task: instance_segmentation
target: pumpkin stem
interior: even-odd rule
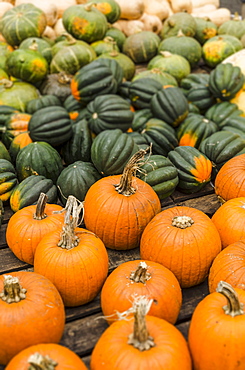
[[[26,294],[25,294],[27,290],[21,287],[20,282],[19,284],[19,279],[10,275],[4,275],[4,288],[2,293],[0,293],[0,298],[4,301],[9,304],[12,303],[16,303],[26,298]]]
[[[37,51],[38,49],[38,45],[35,39],[31,42],[33,43],[29,46],[29,50],[32,50]]]
[[[150,308],[153,301],[152,299],[150,300],[143,296],[141,296],[136,299],[135,299],[133,307],[134,309],[134,329],[133,333],[129,335],[128,342],[128,344],[130,344],[141,351],[149,350],[151,347],[155,346],[154,339],[150,337],[147,329],[145,316],[146,316]]]
[[[13,81],[6,79],[1,79],[1,83],[0,84],[4,86],[4,88],[11,88],[13,85]]]
[[[58,81],[61,85],[62,84],[66,85],[70,83],[72,78],[72,75],[69,75],[63,71],[61,71],[60,73],[59,71],[58,77]]]
[[[222,281],[220,281],[216,290],[219,293],[223,294],[227,299],[227,305],[223,306],[223,307],[225,314],[229,315],[233,317],[244,314],[244,304],[240,302],[237,293],[234,289],[229,283]]]
[[[177,35],[177,37],[180,37],[185,36],[181,29],[179,29]]]
[[[62,229],[61,238],[58,244],[61,248],[67,249],[71,249],[75,247],[79,244],[79,239],[77,235],[75,233],[75,228],[77,228],[82,221],[81,219],[80,221],[80,213],[83,208],[83,203],[78,201],[74,196],[70,195],[68,198],[65,208],[66,212],[65,216],[64,225]]]
[[[172,56],[172,53],[167,51],[160,51],[160,53],[162,56],[167,58]]]
[[[151,274],[148,272],[147,271],[148,267],[146,263],[144,262],[140,262],[136,270],[132,272],[131,272],[130,276],[130,280],[131,280],[136,283],[141,283],[146,284],[146,281],[150,279],[151,278]]]
[[[85,6],[84,4],[84,9],[87,11],[91,11],[93,6],[96,5],[92,2],[87,3]]]
[[[46,218],[47,216],[44,212],[46,204],[48,199],[47,195],[41,192],[36,206],[36,211],[33,215],[33,218],[37,220],[41,220]]]
[[[139,163],[144,157],[147,152],[150,148],[149,146],[146,150],[142,149],[141,149],[132,156],[124,168],[123,173],[121,176],[119,185],[115,185],[115,187],[116,191],[120,194],[124,195],[125,196],[130,196],[135,193],[137,189],[136,189],[132,186],[133,178],[136,174],[136,172],[139,168],[140,167],[140,163]]]
[[[187,216],[175,216],[172,220],[172,226],[178,227],[179,228],[184,229],[188,227],[190,227],[194,224],[194,220],[191,217]]]
[[[59,364],[48,356],[49,355],[43,356],[37,352],[33,354],[28,358],[28,362],[30,365],[28,368],[28,370],[55,370],[55,367]]]
[[[75,44],[77,40],[70,34],[65,32],[60,35],[65,37],[67,42],[72,45],[73,44]]]

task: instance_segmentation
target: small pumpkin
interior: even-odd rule
[[[15,81],[15,82],[8,80],[2,80],[3,84],[2,89],[0,89],[0,105],[5,105],[13,107],[13,108],[22,112],[26,112],[26,106],[29,101],[35,99],[39,97],[39,92],[35,86],[27,82]]]
[[[54,95],[56,96],[60,99],[61,103],[65,101],[67,97],[71,95],[71,87],[70,87],[72,76],[64,72],[59,72],[61,73],[56,73],[48,74],[40,86],[39,89],[42,95]]]
[[[164,21],[162,29],[160,33],[161,40],[172,36],[176,36],[181,28],[183,34],[187,36],[192,37],[195,35],[196,29],[196,24],[195,19],[192,15],[182,11],[172,14]]]
[[[208,19],[203,18],[195,17],[196,25],[196,31],[194,36],[197,41],[202,45],[209,39],[217,35],[218,26],[213,22]]]
[[[121,10],[120,6],[117,1],[113,0],[93,0],[93,6],[101,12],[106,16],[108,22],[112,24],[114,23],[120,18],[121,14]]]
[[[123,52],[128,56],[136,63],[145,63],[149,61],[157,54],[160,41],[160,37],[151,31],[142,31],[129,36],[128,36],[123,45]]]

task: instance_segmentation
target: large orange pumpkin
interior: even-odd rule
[[[177,206],[162,211],[151,220],[143,232],[140,244],[140,253],[142,259],[154,261],[160,263],[172,271],[175,275],[180,283],[181,287],[188,287],[196,285],[200,283],[207,277],[209,269],[213,260],[221,250],[221,243],[218,231],[215,226],[206,214],[201,211],[194,208],[182,206]]]
[[[231,199],[245,196],[245,154],[241,154],[232,158],[224,164],[218,173],[215,179],[215,193],[225,201]]]
[[[121,250],[133,249],[139,246],[140,238],[144,229],[148,223],[161,209],[160,201],[153,188],[144,181],[134,176],[133,176],[138,168],[139,164],[146,152],[143,148],[133,156],[125,167],[122,175],[107,176],[99,180],[92,185],[85,196],[84,207],[85,211],[84,220],[87,229],[95,233],[104,242],[105,246],[112,249]]]
[[[245,291],[237,288],[232,288],[230,284],[221,281],[217,287],[217,291],[212,293],[207,296],[199,303],[194,311],[190,324],[188,340],[190,350],[192,357],[195,370],[227,370],[244,369],[245,359],[244,349],[245,333],[245,316],[243,306],[245,303]]]
[[[60,295],[54,285],[46,278],[33,272],[20,271],[18,272],[12,272],[11,275],[0,275],[0,282],[0,363],[5,365],[18,353],[22,350],[32,345],[40,343],[58,343],[62,336],[64,330],[65,320],[65,312],[63,303]]]
[[[171,271],[160,264],[150,261],[136,260],[123,263],[119,266],[109,275],[104,284],[101,293],[101,305],[103,313],[107,319],[108,323],[112,323],[118,319],[116,312],[123,312],[130,308],[133,296],[146,296],[153,299],[149,315],[159,317],[168,321],[173,324],[175,323],[179,314],[182,302],[182,292],[178,280]]]
[[[33,365],[33,369],[43,369],[66,370],[86,370],[87,368],[81,359],[72,351],[70,349],[58,344],[52,343],[44,343],[31,346],[18,353],[8,364],[5,370],[29,370]]]
[[[45,235],[58,227],[63,225],[64,219],[64,214],[53,212],[61,211],[62,207],[56,204],[46,204],[47,200],[47,196],[42,192],[36,205],[32,205],[22,208],[12,215],[7,226],[6,235],[6,240],[9,247],[16,256],[21,260],[29,264],[33,265],[35,251],[38,244],[43,237]]]
[[[221,280],[226,282],[235,287],[245,290],[245,240],[240,240],[228,246],[219,253],[214,260],[212,265],[210,269],[208,280],[209,284],[209,291],[213,293],[216,289],[218,284]]]
[[[143,297],[139,296],[138,302],[133,306],[134,319],[117,321],[113,323],[107,328],[99,339],[95,346],[91,356],[91,370],[133,370],[137,369],[144,370],[164,370],[168,369],[175,370],[191,370],[192,368],[190,355],[186,341],[177,328],[165,320],[147,314],[149,307],[149,301]]]
[[[60,293],[66,307],[67,306],[78,306],[86,303],[94,299],[99,292],[108,274],[108,255],[105,247],[102,241],[93,233],[85,229],[77,227],[79,215],[79,208],[76,204],[77,202],[75,197],[69,196],[67,203],[68,204],[63,227],[61,226],[44,236],[37,247],[34,259],[34,271],[45,276],[54,284]]]
[[[234,198],[229,200],[222,205],[216,211],[212,217],[212,220],[216,227],[220,235],[221,240],[223,248],[224,248],[233,243],[245,237],[245,197],[240,197],[238,198]]]

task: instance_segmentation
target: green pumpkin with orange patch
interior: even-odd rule
[[[121,9],[119,4],[114,0],[93,0],[93,6],[106,16],[108,22],[112,24],[116,22],[120,17],[121,13]]]
[[[8,200],[10,197],[15,187],[17,186],[18,182],[16,173],[13,164],[9,161],[5,159],[0,159],[0,200],[4,202]]]
[[[189,146],[179,146],[173,150],[168,153],[168,158],[177,169],[179,178],[178,188],[185,193],[194,193],[200,191],[206,184],[210,182],[211,178],[212,168],[212,162],[202,153],[197,149],[193,147]]]

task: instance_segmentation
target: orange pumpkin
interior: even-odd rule
[[[31,346],[18,353],[8,364],[5,370],[29,370],[34,365],[33,369],[43,369],[66,370],[86,370],[87,368],[82,360],[72,351],[70,349],[58,344],[52,343],[44,343]]]
[[[85,212],[84,217],[84,221],[87,229],[95,233],[104,242],[105,246],[112,249],[121,250],[133,249],[139,246],[141,234],[148,223],[161,209],[160,201],[157,195],[150,185],[134,176],[135,172],[139,167],[139,163],[147,152],[142,149],[133,155],[125,167],[122,175],[107,176],[99,180],[92,185],[85,196],[84,207]]]
[[[214,260],[210,270],[208,279],[209,285],[209,291],[211,292],[215,291],[218,284],[221,280],[226,282],[235,287],[245,290],[245,241],[240,240],[230,245],[223,250],[218,254]]]
[[[219,208],[216,211],[212,217],[212,220],[216,227],[220,235],[223,249],[224,248],[233,243],[245,237],[245,197],[241,197],[237,198],[231,199],[226,202]]]
[[[245,154],[241,154],[232,158],[225,163],[220,170],[217,175],[215,181],[215,193],[225,201],[231,199],[245,196]]]
[[[77,227],[80,210],[75,197],[69,196],[66,207],[67,207],[64,224],[53,231],[44,236],[37,247],[34,259],[34,271],[47,277],[56,287],[60,293],[64,302],[65,306],[78,306],[86,303],[94,299],[99,292],[108,274],[108,255],[105,247],[102,241],[93,233],[85,229]]]
[[[64,214],[54,214],[53,212],[61,211],[62,207],[56,204],[46,204],[47,200],[47,196],[41,192],[37,205],[33,205],[22,208],[12,215],[7,226],[6,233],[6,240],[9,247],[16,256],[21,260],[29,264],[33,265],[35,251],[38,244],[43,237],[45,235],[58,227],[63,225],[64,218]]]
[[[123,263],[119,266],[109,275],[104,284],[101,293],[101,304],[102,310],[109,324],[119,319],[116,313],[125,311],[131,307],[132,296],[146,296],[153,299],[149,315],[162,318],[173,324],[175,323],[179,314],[182,302],[182,292],[178,281],[172,272],[160,264],[150,261],[136,260]]]
[[[186,340],[176,327],[165,320],[147,314],[150,305],[148,300],[140,296],[133,308],[134,316],[134,320],[123,320],[114,322],[107,328],[99,339],[95,346],[91,356],[91,370],[133,370],[137,369],[144,370],[164,370],[169,369],[188,370],[192,369],[191,359]]]
[[[177,206],[165,210],[154,217],[149,223],[143,232],[140,244],[140,253],[142,259],[154,261],[160,263],[172,271],[175,275],[180,283],[181,287],[190,287],[201,283],[207,276],[213,260],[221,250],[221,243],[218,231],[215,226],[206,214],[201,211],[194,208],[182,206]]]
[[[11,273],[11,275],[0,275],[0,363],[5,365],[18,353],[22,350],[32,345],[40,343],[58,343],[62,336],[64,330],[65,320],[65,312],[63,303],[60,295],[55,287],[49,280],[42,276],[33,272],[21,271]]]
[[[199,303],[194,311],[190,324],[188,340],[189,346],[193,361],[194,369],[203,370],[233,370],[244,369],[244,352],[245,330],[245,316],[243,306],[245,303],[245,291],[237,288],[232,288],[230,284],[221,281],[217,287],[217,291],[212,293],[207,296]]]

